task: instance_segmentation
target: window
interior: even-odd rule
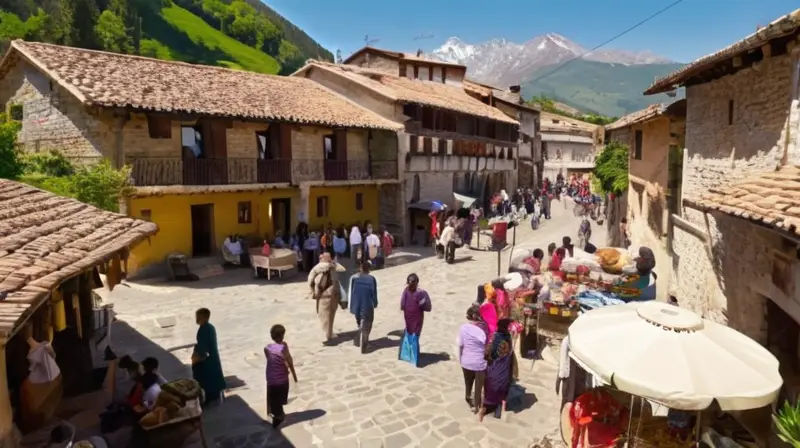
[[[734,100],[730,99],[728,103],[728,125],[732,125],[733,124],[734,114]]]
[[[363,193],[356,193],[355,196],[355,206],[356,210],[362,210],[363,208]]]
[[[422,128],[427,129],[433,130],[435,122],[435,112],[433,108],[427,107],[422,107]]]
[[[430,137],[424,137],[423,140],[423,152],[427,155],[431,155],[432,153],[432,138]]]
[[[324,135],[323,138],[324,160],[336,160],[336,139],[334,134]]]
[[[203,142],[203,137],[199,127],[191,126],[181,126],[181,144],[184,151],[189,150],[197,158],[203,158],[204,153]]]
[[[409,138],[409,152],[412,153],[416,153],[418,150],[418,136],[414,135],[410,135]]]
[[[419,174],[415,174],[413,179],[412,188],[412,194],[411,198],[410,203],[415,203],[419,202],[420,198],[420,179]]]
[[[248,224],[252,222],[251,209],[251,201],[243,201],[238,203],[238,224]]]
[[[441,137],[438,141],[438,154],[441,155],[446,155],[447,151],[447,140],[442,138]]]
[[[147,221],[151,221],[151,210],[149,209],[144,209],[140,211],[140,215],[141,219]]]
[[[642,153],[643,133],[640,129],[635,131],[634,155],[634,159],[638,160],[642,160]]]
[[[151,139],[171,139],[171,122],[169,118],[150,115],[147,115],[148,132]]]
[[[328,214],[328,196],[321,196],[317,198],[317,204],[316,217],[326,217]]]
[[[264,160],[268,160],[275,159],[276,153],[279,148],[273,148],[270,129],[269,131],[264,131],[256,132],[257,145],[258,151],[259,159]]]
[[[407,77],[407,68],[406,64],[400,64],[399,71],[399,76],[402,77]]]
[[[24,116],[24,109],[22,104],[10,104],[8,113],[12,120],[18,121],[22,121]]]

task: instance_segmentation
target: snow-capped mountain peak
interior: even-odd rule
[[[430,53],[430,57],[447,62],[467,65],[469,76],[485,82],[500,85],[511,85],[518,84],[525,74],[542,67],[561,63],[576,57],[582,57],[589,60],[630,65],[664,63],[672,62],[667,59],[646,51],[640,52],[609,50],[598,50],[590,53],[582,46],[557,33],[549,33],[536,37],[520,45],[502,38],[495,38],[481,44],[469,44],[456,37],[449,38],[442,46]]]

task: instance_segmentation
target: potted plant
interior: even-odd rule
[[[772,417],[777,430],[777,436],[784,442],[795,448],[800,448],[800,402],[796,405],[792,406],[788,401],[785,401],[782,408]]]

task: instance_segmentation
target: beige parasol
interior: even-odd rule
[[[731,328],[704,319],[690,311],[660,302],[651,301],[604,307],[583,314],[569,328],[569,340],[571,355],[601,379],[622,391],[659,402],[671,408],[685,410],[703,410],[716,400],[724,411],[729,411],[759,408],[775,401],[782,383],[777,360],[770,352],[751,339]]]

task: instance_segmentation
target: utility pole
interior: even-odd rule
[[[417,41],[431,39],[435,37],[434,34],[430,33],[426,34],[424,33],[418,35],[413,38],[414,41]],[[422,56],[424,52],[423,52],[422,48],[418,47],[417,52],[418,53],[416,53],[418,57]]]

